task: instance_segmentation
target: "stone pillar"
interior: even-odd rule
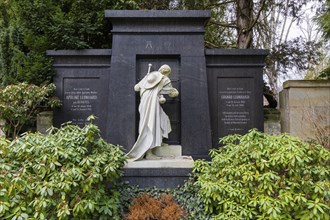
[[[37,116],[37,131],[43,134],[46,134],[48,129],[52,127],[53,125],[53,111],[43,111],[45,112],[40,112]]]
[[[270,108],[264,108],[264,132],[268,134],[272,135],[276,134],[277,135],[281,133],[280,116],[280,112],[278,109]]]
[[[318,139],[323,136],[328,137],[330,134],[330,80],[291,80],[284,82],[283,89],[280,93],[281,128],[282,132],[286,132],[304,139]]]

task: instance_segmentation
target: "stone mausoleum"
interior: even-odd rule
[[[244,50],[236,49],[204,49],[204,27],[210,17],[210,11],[147,11],[121,10],[115,11],[109,10],[104,13],[112,25],[112,49],[72,50],[47,51],[48,55],[54,57],[54,66],[57,73],[54,79],[57,89],[56,94],[63,102],[62,108],[56,110],[54,116],[54,123],[58,126],[63,123],[69,121],[79,125],[85,124],[88,116],[93,114],[98,118],[96,122],[100,128],[104,138],[111,143],[124,146],[127,151],[133,146],[138,135],[139,111],[138,113],[139,96],[134,90],[134,85],[142,79],[148,71],[148,63],[152,64],[152,71],[157,69],[164,64],[168,64],[172,70],[171,80],[173,85],[179,92],[179,96],[175,98],[166,97],[167,101],[162,107],[171,120],[172,132],[166,142],[171,146],[179,146],[180,154],[190,156],[195,159],[208,158],[208,151],[213,147],[218,147],[218,139],[228,134],[238,133],[243,134],[253,127],[263,131],[263,80],[262,76],[265,57],[268,51],[249,49]],[[155,185],[167,187],[181,183],[192,167],[170,167],[164,168],[151,167],[139,168],[126,168],[125,178],[142,179],[152,179],[146,184],[142,181],[133,182],[144,186]],[[157,180],[157,177],[166,177],[167,182]]]

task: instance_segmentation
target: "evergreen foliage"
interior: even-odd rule
[[[32,83],[38,85],[51,82],[54,73],[52,66],[51,59],[45,55],[46,50],[59,49],[74,49],[97,48],[111,48],[110,24],[106,19],[104,15],[104,10],[109,9],[137,9],[136,3],[131,0],[118,1],[114,0],[63,0],[59,1],[47,0],[42,1],[38,0],[16,0],[10,1],[4,0],[0,0],[0,84],[5,85],[21,82]]]
[[[199,177],[196,184],[200,186],[200,195],[206,205],[206,211],[213,214],[213,219],[330,219],[330,151],[319,145],[314,145],[303,142],[297,138],[284,134],[276,136],[272,136],[252,130],[247,135],[229,135],[219,141],[226,146],[210,151],[212,161],[196,161],[194,169],[194,173]]]
[[[46,109],[47,110],[56,107],[60,105],[60,101],[57,99],[51,96],[55,88],[55,84],[51,84],[43,86],[39,86],[31,85],[25,83],[21,83],[16,85],[9,85],[5,87],[0,87],[0,118],[6,120],[6,125],[5,129],[7,138],[8,137],[16,138],[20,133],[23,127],[33,125],[36,119],[38,113]]]
[[[53,129],[46,136],[38,133],[29,133],[10,143],[0,138],[0,219],[116,219],[120,219],[118,209],[120,196],[116,188],[116,181],[121,175],[120,168],[124,165],[125,157],[121,147],[108,144],[101,138],[98,128],[91,123],[82,128],[71,125],[67,125],[59,129]]]

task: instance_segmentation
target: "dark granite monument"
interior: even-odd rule
[[[211,146],[211,128],[210,123],[204,45],[204,26],[210,16],[210,11],[106,11],[105,15],[109,18],[113,28],[111,32],[113,36],[111,64],[111,73],[109,79],[109,85],[110,89],[108,107],[109,115],[107,125],[108,125],[106,137],[114,143],[129,147],[134,145],[136,138],[136,123],[138,114],[137,109],[137,99],[133,88],[141,76],[147,73],[148,62],[158,69],[161,64],[167,64],[171,66],[173,75],[174,87],[179,88],[180,96],[171,106],[173,110],[169,109],[167,113],[172,120],[173,131],[169,141],[182,145],[183,155],[190,155],[196,158],[202,158],[208,154],[209,146]]]
[[[206,62],[208,79],[211,121],[213,136],[212,141],[214,147],[218,146],[218,139],[229,134],[244,134],[249,130],[253,128],[263,131],[264,122],[263,119],[263,80],[262,76],[265,56],[269,53],[265,50],[241,49],[232,50],[218,49],[206,49]]]
[[[157,70],[162,64],[167,64],[173,69],[170,78],[174,87],[179,90],[179,97],[173,98],[166,97],[167,103],[162,107],[171,120],[172,131],[166,143],[182,146],[182,154],[191,156],[195,159],[208,158],[208,152],[212,147],[218,147],[218,138],[230,134],[238,133],[243,134],[253,127],[263,131],[262,68],[267,51],[263,50],[204,49],[204,27],[210,16],[210,11],[138,11],[128,10],[112,11],[108,10],[105,14],[112,24],[112,50],[52,51],[48,51],[48,55],[54,57],[54,64],[57,74],[54,79],[57,88],[56,93],[63,101],[63,106],[55,112],[55,125],[69,121],[83,126],[87,117],[92,114],[98,117],[97,123],[101,129],[103,137],[112,144],[118,144],[124,146],[128,151],[136,142],[139,117],[138,109],[139,97],[133,89],[134,85],[142,79],[147,72],[149,62],[154,68],[150,71]],[[182,182],[190,168],[170,168],[126,169],[126,180],[145,186],[152,184],[164,187],[168,186],[172,187]],[[166,182],[163,177],[172,180]]]

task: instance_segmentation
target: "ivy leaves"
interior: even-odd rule
[[[272,136],[252,130],[244,136],[232,135],[225,137],[220,140],[225,146],[219,149],[213,149],[210,153],[212,162],[200,161],[195,162],[194,172],[198,177],[197,185],[201,186],[200,193],[206,206],[206,211],[213,213],[215,219],[291,219],[295,218],[310,219],[330,219],[330,210],[329,206],[330,200],[330,152],[320,145],[313,145],[303,142],[297,138],[286,135]]]
[[[110,190],[106,190],[107,186],[114,186],[117,179],[122,175],[120,170],[126,159],[121,147],[106,143],[100,136],[99,130],[93,123],[81,128],[71,125],[58,129],[54,128],[46,135],[28,133],[11,143],[5,142],[0,149],[4,157],[0,161],[0,218],[19,219],[90,219],[94,218],[105,219],[119,219],[118,206],[119,194],[114,187]]]

